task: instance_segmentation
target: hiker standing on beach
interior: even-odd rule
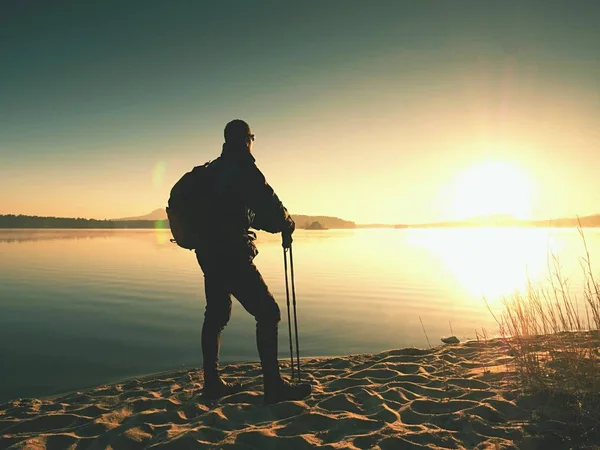
[[[263,371],[265,403],[269,404],[287,400],[298,400],[310,396],[311,388],[309,384],[292,384],[281,377],[278,362],[278,324],[280,320],[280,309],[253,261],[258,252],[254,243],[256,236],[249,227],[273,233],[282,233],[282,244],[285,249],[291,246],[295,223],[256,165],[252,152],[254,137],[247,122],[237,119],[228,123],[223,131],[225,140],[220,157],[211,163],[215,165],[215,203],[210,232],[202,235],[195,251],[205,279],[206,308],[202,332],[202,343],[204,378],[203,392],[206,397],[214,399],[241,391],[241,385],[228,383],[222,380],[219,374],[218,365],[221,333],[231,317],[232,294],[256,320],[256,341]]]

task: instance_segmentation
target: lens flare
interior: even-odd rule
[[[163,224],[166,221],[157,220],[159,221],[154,221],[154,232],[156,239],[157,245],[165,245],[170,243],[170,236],[171,238],[170,230],[163,228]]]
[[[166,163],[163,161],[158,161],[155,165],[153,169],[152,176],[152,183],[155,188],[161,187],[163,183],[166,170]]]

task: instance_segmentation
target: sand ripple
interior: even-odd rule
[[[306,401],[286,402],[266,407],[262,405],[262,388],[259,367],[254,364],[229,365],[223,369],[224,377],[235,377],[249,385],[249,390],[223,399],[216,405],[208,403],[201,397],[202,375],[199,371],[181,371],[141,378],[49,399],[30,399],[16,400],[0,406],[0,448],[63,449],[128,449],[149,448],[164,449],[216,448],[305,449],[318,447],[333,449],[404,449],[417,448],[486,449],[517,448],[528,414],[517,405],[507,381],[510,376],[504,365],[511,360],[498,340],[485,343],[474,342],[431,349],[400,349],[373,355],[359,355],[337,358],[304,360],[305,375],[313,385],[313,396]]]

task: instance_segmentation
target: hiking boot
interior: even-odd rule
[[[310,396],[312,389],[310,384],[306,383],[300,383],[296,384],[284,379],[280,379],[279,381],[273,384],[266,384],[264,392],[264,403],[268,405],[284,401],[296,400],[300,400]]]
[[[220,377],[213,380],[205,380],[202,392],[204,397],[211,400],[215,400],[220,398],[226,396],[238,393],[243,391],[243,386],[239,383],[230,383],[223,381]]]

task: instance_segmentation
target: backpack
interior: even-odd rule
[[[186,173],[176,182],[171,190],[166,211],[171,232],[173,236],[172,242],[183,248],[191,250],[197,248],[201,234],[207,227],[215,202],[216,195],[215,190],[215,161],[209,161],[203,165],[194,167],[191,171]]]

